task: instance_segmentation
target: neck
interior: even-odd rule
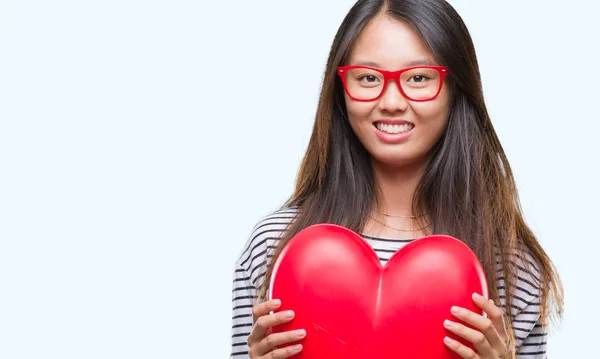
[[[378,198],[379,207],[373,210],[395,216],[417,216],[421,213],[413,213],[412,203],[416,188],[420,181],[425,171],[427,163],[426,161],[408,165],[404,165],[401,167],[394,167],[375,161],[373,163],[374,178],[379,189]]]

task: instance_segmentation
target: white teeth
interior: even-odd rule
[[[415,127],[411,124],[393,125],[384,124],[380,123],[375,123],[376,127],[381,131],[392,134],[398,134],[404,132],[410,131],[411,129]]]

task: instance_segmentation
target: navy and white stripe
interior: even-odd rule
[[[272,256],[281,236],[296,215],[296,209],[289,208],[276,211],[262,219],[255,227],[235,265],[233,276],[232,295],[232,338],[231,359],[249,359],[248,353],[247,338],[252,328],[252,307],[255,302],[259,286],[263,283],[266,272],[266,265]],[[517,359],[545,359],[548,333],[546,328],[541,326],[538,279],[528,274],[524,269],[531,266],[535,277],[538,273],[531,257],[515,256],[519,269],[511,313],[514,317],[513,328],[516,337]],[[362,236],[368,241],[383,264],[400,248],[411,240],[388,239],[364,235]],[[505,309],[505,283],[501,268],[498,266],[498,276],[497,281],[502,309]]]

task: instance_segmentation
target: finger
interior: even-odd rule
[[[452,350],[465,359],[480,359],[480,356],[476,353],[470,348],[457,341],[447,337],[444,338],[444,343]]]
[[[280,312],[272,314],[263,315],[257,319],[251,333],[248,338],[248,344],[251,345],[260,342],[265,336],[270,328],[277,325],[290,321],[294,317],[294,313],[291,309],[286,311]]]
[[[488,317],[492,322],[495,328],[501,339],[503,346],[506,341],[508,337],[504,316],[502,311],[491,299],[487,300],[480,295],[474,294],[473,298],[476,305],[482,309],[486,313]]]
[[[447,320],[444,322],[444,326],[451,332],[465,339],[473,344],[477,350],[478,353],[487,356],[494,354],[494,350],[483,333],[459,323]]]
[[[274,350],[260,357],[260,359],[280,359],[287,358],[298,353],[302,350],[302,345],[300,344],[296,344],[298,345],[294,345]]]
[[[253,323],[255,323],[258,318],[262,316],[266,315],[280,307],[281,303],[282,302],[278,299],[274,299],[272,300],[266,301],[257,305],[253,307],[252,311],[253,319]]]
[[[451,311],[454,316],[459,319],[479,330],[485,337],[489,343],[493,348],[503,348],[504,343],[491,319],[478,314],[464,308],[457,307],[453,307]]]
[[[262,355],[283,344],[289,343],[303,339],[306,335],[306,331],[303,329],[296,330],[279,333],[271,334],[267,336],[262,340],[256,344],[255,348],[256,352]]]

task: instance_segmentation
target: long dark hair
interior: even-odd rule
[[[413,206],[414,213],[427,213],[431,219],[434,233],[448,234],[461,239],[475,252],[483,266],[489,283],[490,296],[498,304],[500,298],[497,283],[497,260],[501,263],[505,286],[507,308],[511,309],[517,277],[516,255],[528,253],[535,264],[534,269],[524,260],[526,270],[534,277],[539,277],[543,323],[554,315],[558,320],[563,314],[563,292],[560,279],[551,261],[524,220],[512,171],[503,149],[493,127],[485,105],[476,54],[469,32],[457,12],[445,0],[360,0],[353,6],[342,23],[332,44],[326,68],[312,135],[298,174],[295,191],[283,207],[298,207],[298,215],[281,239],[275,250],[259,293],[259,300],[265,298],[271,276],[273,263],[290,238],[306,227],[319,223],[331,223],[338,224],[360,233],[377,198],[378,187],[374,181],[371,157],[355,135],[347,119],[342,85],[336,75],[336,67],[347,64],[351,49],[361,31],[369,21],[379,14],[384,14],[406,23],[419,34],[439,64],[448,66],[450,70],[449,83],[453,96],[447,129],[434,148],[425,172],[415,192]],[[508,309],[506,318],[512,329],[512,318]]]

